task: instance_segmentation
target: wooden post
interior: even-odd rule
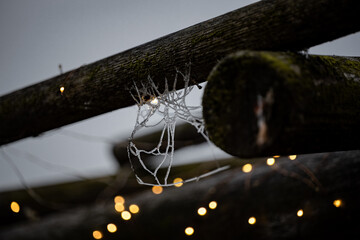
[[[35,136],[43,132],[120,108],[135,104],[128,91],[135,81],[138,85],[150,75],[161,90],[164,85],[164,79],[173,80],[176,68],[184,72],[190,68],[186,65],[191,63],[192,78],[197,82],[203,82],[214,65],[226,55],[239,49],[270,50],[292,50],[297,51],[356,32],[360,30],[360,23],[357,18],[360,11],[360,2],[356,0],[295,0],[274,0],[270,1],[261,1],[163,37],[118,54],[52,78],[48,80],[12,93],[0,98],[0,145],[31,136]],[[183,87],[180,83],[177,88]]]
[[[209,76],[203,99],[203,113],[210,139],[218,146],[228,153],[240,157],[253,157],[347,150],[360,148],[360,63],[359,58],[354,58],[304,55],[292,53],[242,51],[229,56],[216,66]]]

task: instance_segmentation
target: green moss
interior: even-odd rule
[[[206,42],[211,39],[217,37],[222,37],[224,34],[224,30],[221,30],[217,31],[213,31],[207,34],[201,35],[197,35],[191,39],[191,45],[194,46],[201,42],[205,41]]]
[[[360,105],[358,95],[360,91],[359,76],[359,61],[339,57],[309,56],[293,53],[269,52],[240,51],[225,58],[210,74],[203,98],[203,114],[210,139],[219,147],[231,154],[243,157],[245,155],[236,155],[237,148],[252,148],[260,152],[264,149],[255,146],[255,136],[257,131],[256,118],[253,113],[257,95],[265,97],[270,88],[274,91],[274,101],[277,105],[267,123],[270,139],[275,139],[283,133],[299,127],[299,129],[305,128],[309,125],[311,129],[321,129],[325,126],[332,126],[340,121],[345,124],[360,115],[360,110],[353,107]],[[238,130],[244,126],[250,130]],[[347,78],[346,73],[354,74]]]

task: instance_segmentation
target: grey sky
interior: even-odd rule
[[[106,57],[216,16],[257,1],[249,1],[229,0],[225,1],[205,0],[160,1],[110,0],[99,1],[95,0],[82,1],[78,0],[67,1],[59,0],[55,1],[41,0],[28,1],[24,0],[1,0],[0,8],[0,95],[4,94],[49,78],[59,73],[58,64],[62,64],[64,72]],[[5,149],[22,172],[28,183],[35,185],[54,182],[68,178],[62,174],[42,168],[16,153],[13,149],[23,149],[45,160],[50,161],[73,168],[87,176],[97,176],[113,172],[116,166],[109,151],[111,145],[104,143],[90,143],[65,136],[54,130],[42,137],[27,139],[8,145]],[[120,137],[125,138],[129,136],[136,116],[136,108],[130,107],[74,124],[65,128],[78,132],[116,139]],[[310,49],[312,53],[360,56],[360,33]],[[0,189],[7,189],[21,186],[18,178],[0,154]]]

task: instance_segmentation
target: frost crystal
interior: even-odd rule
[[[140,88],[134,84],[131,94],[138,106],[138,112],[134,129],[129,139],[128,154],[131,165],[137,179],[140,184],[149,185],[171,186],[175,183],[168,183],[168,179],[174,159],[175,141],[174,143],[175,129],[177,121],[187,122],[196,128],[197,132],[200,134],[209,142],[207,135],[205,133],[203,120],[200,114],[196,114],[201,112],[201,106],[188,106],[186,103],[186,98],[195,86],[189,86],[190,74],[186,74],[176,71],[176,75],[174,81],[173,88],[170,90],[167,82],[165,79],[165,89],[163,93],[159,92],[158,88],[149,76],[147,84],[143,84]],[[133,141],[135,136],[141,129],[153,127],[158,127],[162,128],[158,142],[154,144],[154,147],[138,146]],[[185,180],[183,182],[194,181],[225,169],[228,167],[223,167],[214,170],[200,176]],[[182,78],[185,88],[177,92],[175,87],[179,78]],[[144,182],[141,178],[147,175],[153,176],[153,183]],[[163,174],[159,174],[162,168],[166,170]],[[141,167],[142,171],[137,170]]]

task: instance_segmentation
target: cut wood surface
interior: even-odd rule
[[[207,131],[211,140],[219,147],[230,154],[240,157],[254,157],[280,155],[336,151],[360,149],[360,59],[343,57],[307,55],[293,53],[254,51],[242,51],[226,57],[210,74],[203,98],[203,114]]]
[[[136,203],[140,208],[140,213],[132,215],[130,221],[124,221],[114,209],[114,203],[111,198],[107,204],[95,204],[67,210],[32,222],[19,223],[0,229],[0,239],[10,240],[15,239],[31,240],[52,239],[92,239],[92,231],[97,230],[102,231],[104,239],[188,239],[184,231],[186,227],[194,227],[195,233],[189,238],[203,239],[360,239],[358,228],[360,209],[360,197],[358,190],[360,186],[359,176],[360,172],[360,151],[350,151],[298,156],[295,160],[291,161],[287,157],[277,158],[274,166],[267,166],[264,158],[253,165],[252,173],[243,173],[240,166],[192,183],[186,184],[179,188],[165,188],[163,193],[159,195],[154,195],[149,188],[141,193],[130,195],[124,195],[126,209],[131,204]],[[117,232],[109,233],[106,228],[109,223],[117,224]],[[201,207],[205,207],[207,211],[206,215],[200,217],[196,211]],[[217,207],[212,210],[207,205],[212,201],[217,201]],[[255,217],[257,222],[253,225],[248,225],[249,217]],[[334,200],[341,200],[339,208],[334,206]],[[296,216],[299,210],[303,211],[303,217]],[[237,165],[240,161],[234,161]]]
[[[135,81],[138,84],[150,75],[162,90],[165,78],[172,82],[176,68],[184,72],[189,70],[188,64],[191,63],[191,75],[193,80],[197,82],[203,82],[214,65],[226,55],[237,50],[245,49],[264,50],[288,50],[297,51],[353,33],[360,30],[360,23],[357,18],[360,11],[360,2],[356,0],[314,0],[271,0],[259,2],[171,34],[158,39],[88,65],[83,66],[35,85],[11,93],[0,98],[0,145],[31,136],[36,136],[46,131],[117,109],[132,105],[134,102],[128,91]],[[64,87],[63,93],[60,92],[60,87]],[[176,88],[183,88],[180,83]]]

